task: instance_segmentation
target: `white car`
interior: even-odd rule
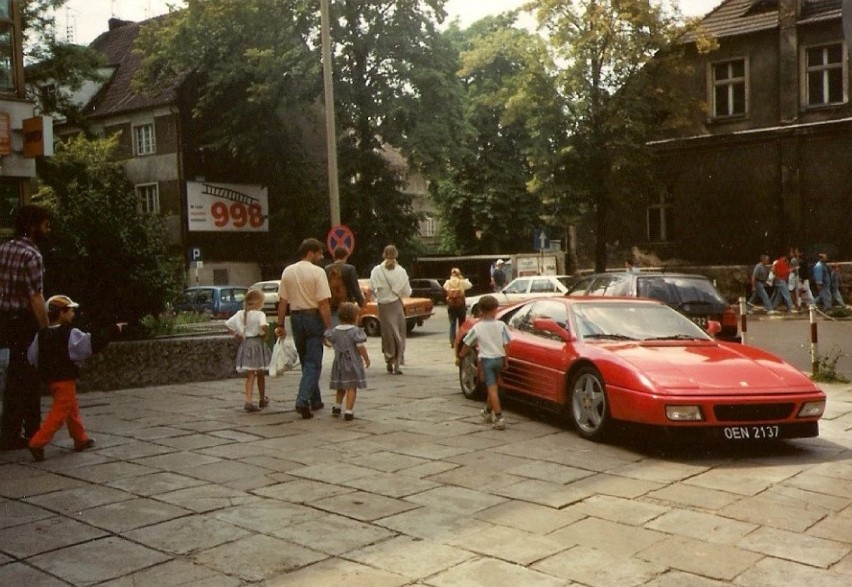
[[[522,301],[538,297],[545,297],[567,293],[568,284],[572,277],[568,275],[542,275],[534,276],[519,277],[511,281],[500,293],[486,294],[496,297],[500,306],[507,306]],[[478,305],[479,301],[483,296],[466,297],[465,302],[468,312],[475,317],[479,314]]]
[[[280,280],[271,280],[258,282],[250,286],[251,289],[260,289],[264,295],[263,311],[268,314],[275,314],[277,311],[277,307],[279,299],[278,295],[278,291]]]

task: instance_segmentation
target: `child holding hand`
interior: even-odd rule
[[[345,420],[354,420],[354,405],[357,393],[357,388],[366,388],[366,375],[365,368],[370,367],[370,359],[365,345],[367,338],[363,329],[357,326],[359,308],[355,303],[345,302],[340,305],[338,311],[339,324],[332,330],[328,340],[335,352],[335,356],[332,366],[330,388],[336,390],[336,398],[335,405],[332,409],[332,416],[337,417],[341,415],[342,403],[345,395],[346,403],[344,415]]]
[[[244,410],[248,412],[255,412],[268,406],[269,401],[265,394],[265,376],[264,372],[270,363],[271,351],[265,343],[264,339],[268,329],[267,315],[261,310],[264,300],[263,292],[257,289],[250,289],[246,294],[244,302],[244,308],[226,321],[225,325],[240,343],[236,359],[236,370],[240,373],[246,373]],[[259,395],[259,402],[256,406],[252,401],[253,388],[256,379]]]

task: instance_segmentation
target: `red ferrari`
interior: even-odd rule
[[[591,440],[602,440],[621,422],[652,426],[663,432],[689,439],[715,439],[731,442],[743,442],[817,436],[827,397],[805,374],[778,358],[758,348],[714,340],[711,335],[720,325],[711,322],[708,333],[665,304],[651,300],[592,297],[539,298],[499,310],[496,317],[509,325],[508,366],[502,373],[499,384],[502,395],[541,404],[567,414],[581,437]],[[478,374],[474,352],[460,361],[459,376],[462,392],[469,398],[479,397],[485,391]],[[456,348],[475,321],[470,319],[460,328]]]

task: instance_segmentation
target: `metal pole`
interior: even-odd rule
[[[812,368],[812,375],[814,375],[818,372],[819,368],[818,339],[817,323],[816,321],[817,311],[815,306],[811,305],[809,309],[810,335],[810,356]]]
[[[747,335],[748,331],[747,320],[747,306],[745,297],[740,297],[738,301],[739,301],[739,309],[741,325],[741,340],[742,344],[747,344]]]
[[[328,179],[331,223],[332,227],[341,225],[340,211],[337,160],[335,112],[332,77],[332,60],[330,30],[329,0],[321,0],[321,26],[324,91],[328,170]]]

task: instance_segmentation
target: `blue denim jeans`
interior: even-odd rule
[[[309,407],[322,401],[319,386],[323,357],[323,336],[325,329],[321,316],[317,313],[311,312],[293,312],[290,317],[293,337],[301,365],[302,373],[296,400],[296,407]]]
[[[755,288],[753,293],[749,300],[749,304],[754,304],[755,298],[759,298],[767,311],[771,310],[773,307],[766,291],[764,282],[756,281],[755,284]]]
[[[793,304],[791,298],[787,282],[782,280],[776,280],[775,288],[775,292],[771,301],[773,308],[777,307],[780,301],[784,302],[788,311],[792,311]]]

